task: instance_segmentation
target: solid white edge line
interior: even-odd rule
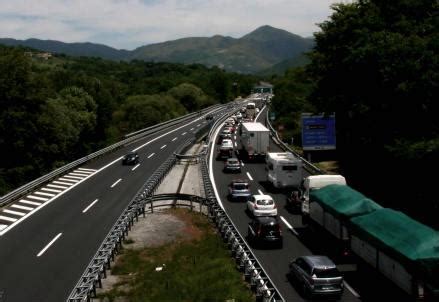
[[[250,181],[253,181],[253,179],[249,172],[246,172],[247,175]]]
[[[344,280],[343,282],[345,286],[356,298],[360,298],[360,296],[348,283]]]
[[[150,158],[155,155],[155,153],[151,153],[147,158],[149,159]]]
[[[98,202],[98,199],[95,200],[88,206],[82,211],[82,213],[86,213],[94,204]]]
[[[139,167],[141,165],[139,164],[138,164],[131,169],[133,171]]]
[[[37,254],[37,258],[38,257],[42,256],[49,247],[63,234],[61,233],[60,233],[54,237],[41,251]]]
[[[111,185],[111,188],[113,188],[121,181],[123,180],[121,178],[119,179]]]
[[[299,235],[296,230],[292,227],[284,217],[280,216],[281,219],[290,230],[297,236]]]
[[[24,217],[18,220],[12,224],[5,228],[0,231],[0,236],[1,236],[8,232],[24,220],[31,216],[35,213],[39,211],[56,199],[74,188],[81,183],[112,165],[119,162],[123,157],[123,155],[97,170],[91,169],[82,168],[78,168],[78,170],[90,171],[95,173],[91,174],[72,186],[66,187],[48,184],[47,186],[52,187],[66,189],[58,195],[54,197],[34,210]],[[188,124],[184,124],[186,125],[181,126],[163,134],[149,141],[135,149],[132,151],[136,151],[169,134],[179,130],[187,126]],[[203,118],[201,117],[196,119],[189,123],[191,124]]]

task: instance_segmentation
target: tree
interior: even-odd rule
[[[207,106],[212,105],[213,102],[209,98],[200,88],[192,84],[187,83],[183,83],[169,90],[168,93],[170,95],[181,103],[185,107],[187,111],[191,112],[196,111]]]

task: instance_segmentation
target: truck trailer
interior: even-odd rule
[[[265,158],[265,157],[269,150],[269,130],[265,126],[260,123],[248,122],[250,123],[242,123],[241,126],[240,136],[241,148],[240,153],[245,156],[250,160],[258,158]]]

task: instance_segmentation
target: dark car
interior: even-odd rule
[[[224,167],[224,172],[236,172],[240,173],[241,171],[241,166],[240,161],[236,158],[232,158],[234,157],[226,159]]]
[[[233,201],[236,200],[240,200],[247,201],[248,198],[251,197],[251,193],[249,189],[249,185],[247,180],[235,179],[230,183],[228,188],[229,192],[229,199]]]
[[[208,120],[212,120],[213,119],[213,115],[211,114],[207,114],[209,115],[206,115],[205,119]]]
[[[125,165],[134,165],[139,163],[139,154],[138,156],[137,152],[130,152],[124,156],[122,160],[122,164]]]
[[[287,207],[293,211],[301,211],[301,207],[303,200],[302,195],[302,191],[298,189],[294,189],[287,195],[286,202]]]
[[[248,239],[251,244],[263,247],[270,247],[274,246],[282,249],[283,244],[283,240],[281,228],[279,220],[276,217],[264,216],[262,217],[255,217],[248,225]]]
[[[309,256],[302,256],[297,258],[289,264],[289,276],[296,281],[302,290],[305,296],[333,296],[339,299],[343,292],[344,286],[343,281],[343,277],[336,267],[336,265],[326,256],[311,255]]]

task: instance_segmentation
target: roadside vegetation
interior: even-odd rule
[[[186,223],[185,231],[174,241],[158,247],[141,249],[124,249],[112,269],[112,274],[118,276],[119,282],[110,290],[97,295],[103,301],[152,301],[254,301],[254,296],[240,273],[236,270],[234,262],[220,237],[204,215],[182,209],[168,211],[182,220]],[[156,268],[162,269],[156,272]]]

